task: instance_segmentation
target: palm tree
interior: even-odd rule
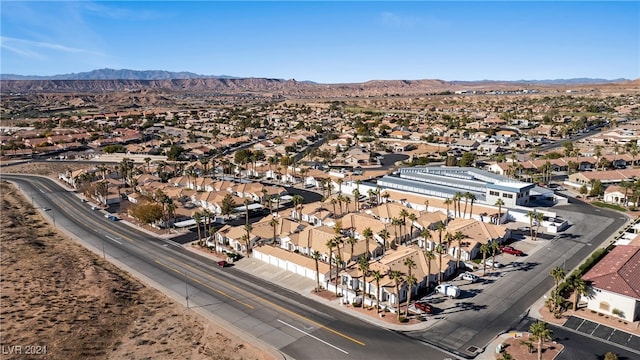
[[[431,262],[434,258],[435,260],[435,255],[433,251],[431,250],[425,250],[424,253],[427,264],[427,284],[426,282],[427,291],[430,287],[431,267]]]
[[[435,252],[438,253],[439,259],[439,265],[438,284],[442,283],[443,278],[443,274],[442,270],[443,266],[442,261],[442,254],[444,253],[445,249],[444,245],[440,242],[435,248]]]
[[[353,236],[349,236],[346,241],[351,247],[351,251],[350,255],[351,259],[353,258],[354,254],[354,247],[356,243],[357,245],[358,239]]]
[[[412,287],[416,284],[417,284],[417,280],[414,276],[410,275],[408,275],[404,278],[408,285],[408,288],[407,303],[405,311],[405,318],[409,317],[408,316],[409,304],[410,303]]]
[[[383,254],[382,254],[383,256],[386,250],[387,242],[387,241],[390,235],[386,228],[383,228],[378,234],[381,239],[382,237],[383,243]]]
[[[398,242],[398,238],[397,227],[401,225],[401,220],[398,218],[392,218],[391,221],[391,223],[394,228],[394,242],[397,246]]]
[[[378,314],[379,313],[380,305],[381,292],[380,289],[380,281],[384,276],[379,270],[375,270],[371,272],[371,275],[374,280],[376,284],[376,296],[377,304],[376,308]]]
[[[460,202],[463,196],[463,193],[461,192],[456,192],[454,195],[454,201],[456,201],[457,205],[458,217],[461,217],[460,210],[461,212],[461,206]]]
[[[573,310],[576,311],[578,307],[580,296],[584,296],[588,295],[588,288],[587,284],[583,279],[578,276],[569,276],[568,280],[570,287],[574,290],[574,295]]]
[[[487,254],[489,254],[491,250],[488,244],[485,243],[480,246],[480,250],[483,256],[482,260],[483,266],[483,276],[486,275],[486,262]]]
[[[406,236],[406,219],[409,214],[406,209],[402,209],[399,214],[400,217],[402,217],[402,226],[404,229],[404,231],[401,231],[401,236],[404,240],[403,232]]]
[[[419,235],[420,236],[423,238],[423,246],[425,252],[427,249],[427,242],[432,239],[432,235],[430,230],[426,227],[424,227],[421,231]]]
[[[246,232],[246,241],[247,253],[247,257],[250,257],[251,250],[250,246],[250,242],[251,236],[250,238],[250,233],[253,229],[251,224],[248,223],[244,225],[244,228]]]
[[[557,303],[558,298],[559,294],[556,292],[558,292],[558,288],[560,281],[564,278],[566,274],[564,268],[560,266],[556,266],[551,270],[549,274],[554,280],[555,285],[554,288],[553,295],[552,297],[554,301],[554,312],[556,309],[558,304]]]
[[[469,193],[469,197],[468,198],[470,201],[470,207],[469,218],[471,218],[473,213],[473,207],[474,203],[477,199],[475,195],[471,193]]]
[[[542,360],[542,345],[545,340],[550,340],[552,335],[552,331],[548,327],[546,323],[541,321],[537,321],[530,326],[529,331],[532,337],[537,343],[537,356],[538,360]]]
[[[535,214],[536,226],[536,231],[534,240],[537,240],[538,235],[540,226],[542,222],[544,219],[544,215],[541,213],[537,213]]]
[[[147,173],[149,173],[150,166],[149,166],[152,159],[148,157],[145,157],[144,160],[145,164],[146,162]]]
[[[292,201],[294,205],[294,209],[296,210],[298,220],[301,221],[302,215],[301,210],[304,199],[301,195],[297,194],[296,194],[292,196]]]
[[[336,266],[336,270],[335,289],[335,294],[337,298],[338,296],[338,284],[340,276],[340,269],[344,264],[344,262],[339,254],[338,253],[335,257]]]
[[[274,243],[276,242],[277,234],[277,228],[279,224],[279,222],[277,218],[273,217],[272,218],[269,222],[269,225],[272,226],[273,230],[273,238],[272,242]]]
[[[363,284],[363,292],[364,294],[366,283],[366,276],[368,275],[369,267],[369,263],[367,259],[363,256],[358,259],[358,268],[361,272],[363,277],[362,285]],[[356,289],[356,293],[357,291],[359,289]]]
[[[319,292],[320,288],[319,277],[319,264],[318,262],[321,257],[320,251],[314,250],[311,255],[315,262],[316,274],[316,280],[317,284],[315,292]]]
[[[417,217],[415,213],[411,213],[408,216],[409,221],[410,219],[410,230],[409,235],[410,239],[412,238],[413,234],[413,230],[415,221],[417,221]]]
[[[498,224],[502,223],[501,222],[502,213],[501,212],[502,206],[506,205],[505,204],[503,200],[499,198],[499,199],[496,200],[495,205],[498,206],[499,213],[498,220]]]
[[[415,267],[416,269],[416,264],[412,257],[408,257],[404,259],[404,264],[407,268],[407,281],[409,280],[408,279],[413,277],[412,275],[412,271]],[[413,284],[415,284],[415,281],[414,283],[408,282],[407,304],[405,316],[407,318],[408,314],[409,303],[412,293],[411,294]]]
[[[351,199],[349,197],[345,196],[344,195],[343,200],[345,203],[345,208],[347,215],[349,212],[349,204],[351,203]],[[357,204],[358,203],[354,204],[357,205]]]
[[[534,210],[530,210],[527,214],[528,219],[529,217],[530,225],[529,229],[530,231],[530,236],[534,241],[535,239],[533,233],[533,222],[536,216],[536,212]]]
[[[496,241],[491,240],[490,244],[489,242],[489,247],[491,251],[492,259],[492,267],[491,265],[492,272],[495,268],[495,256],[498,252],[500,249],[498,242]]]
[[[448,197],[445,201],[444,199],[444,203],[447,207],[447,224],[450,216],[450,206],[453,202],[453,200],[449,198]]]
[[[334,239],[333,238],[328,240],[327,241],[325,245],[329,250],[328,259],[330,269],[329,274],[329,279],[331,279],[332,275],[333,252],[333,248],[336,244]]]
[[[197,226],[198,239],[198,243],[201,247],[202,245],[201,229],[200,225],[201,219],[202,217],[200,212],[195,212],[193,217],[196,222]]]
[[[465,200],[464,212],[463,213],[463,219],[466,215],[467,207],[469,199],[470,199],[471,193],[467,192],[465,192],[462,196]]]
[[[403,273],[398,270],[392,270],[389,274],[390,279],[394,281],[396,293],[397,307],[397,319],[399,322],[401,313],[400,308],[400,289],[399,285],[403,279]]]
[[[460,231],[455,231],[457,232],[453,235],[453,239],[457,241],[458,250],[457,251],[457,268],[460,268],[461,257],[462,251],[462,241],[465,237],[465,235]]]
[[[358,212],[359,212],[359,206],[360,192],[357,188],[353,190],[353,193],[355,205],[355,211]]]
[[[366,250],[365,255],[367,258],[367,259],[371,258],[370,250],[369,249],[369,245],[370,241],[373,237],[373,233],[370,227],[368,227],[363,230],[363,235],[365,239]]]

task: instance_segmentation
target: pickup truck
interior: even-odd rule
[[[454,298],[458,298],[460,295],[460,288],[454,285],[450,284],[441,284],[435,287],[435,289],[436,293],[440,293],[453,299]]]

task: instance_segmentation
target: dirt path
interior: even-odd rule
[[[1,201],[0,208],[0,359],[259,359],[273,359],[272,354],[244,341],[230,332],[175,303],[159,292],[146,286],[111,264],[69,239],[45,222],[41,215],[8,183],[2,182],[0,186]],[[26,350],[39,350],[46,354],[25,356]],[[37,344],[42,348],[27,348]]]

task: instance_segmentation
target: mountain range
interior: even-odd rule
[[[118,70],[114,69],[105,68],[87,72],[53,75],[49,76],[6,74],[0,74],[0,80],[144,80],[168,80],[191,79],[247,79],[242,77],[225,75],[205,75],[188,72],[174,72],[162,70],[140,70],[122,69]],[[573,78],[571,79],[524,80],[510,81],[491,80],[469,81],[451,81],[448,83],[460,85],[495,82],[506,83],[523,83],[547,85],[574,85],[597,84],[620,82],[629,80],[624,78],[614,79],[590,78]],[[316,84],[313,81],[302,81],[302,83]],[[282,81],[285,79],[271,79]]]

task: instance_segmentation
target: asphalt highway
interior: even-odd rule
[[[51,219],[57,226],[76,238],[85,246],[174,298],[180,300],[192,309],[219,321],[223,325],[246,334],[276,349],[286,358],[305,359],[386,359],[409,358],[442,359],[452,357],[447,353],[422,342],[388,330],[379,328],[278,286],[229,267],[221,268],[211,260],[188,251],[170,240],[158,239],[119,222],[106,219],[102,211],[93,211],[74,194],[67,191],[50,179],[34,176],[2,174],[1,178],[16,183],[36,208],[46,207],[52,209],[42,213]]]

